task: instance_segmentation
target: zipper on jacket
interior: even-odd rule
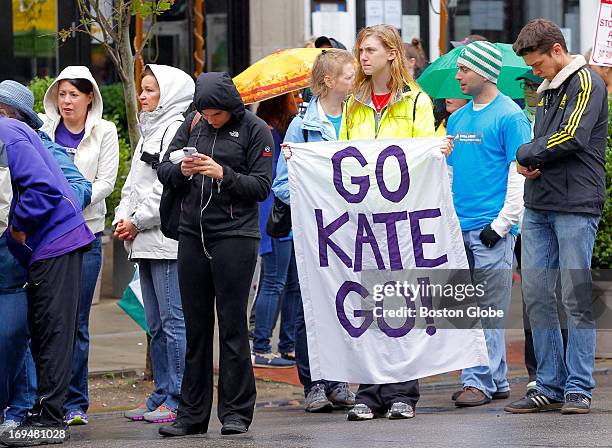
[[[64,196],[61,196],[69,202],[75,211],[75,212],[79,212],[78,211],[74,204],[68,197]]]
[[[230,215],[231,219],[234,219],[233,212],[233,204],[230,203]]]

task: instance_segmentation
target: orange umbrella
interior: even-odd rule
[[[292,49],[279,50],[261,59],[233,78],[235,84],[245,104],[255,103],[307,87],[309,83],[310,73],[316,57],[324,49],[312,48],[296,48]]]

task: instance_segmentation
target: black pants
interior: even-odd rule
[[[63,405],[67,396],[71,374],[74,342],[78,315],[80,284],[83,254],[80,249],[61,256],[36,262],[28,270],[28,321],[31,338],[31,350],[36,365],[37,387],[37,400],[32,411],[36,419],[47,425],[62,425],[64,417],[63,412]]]
[[[396,402],[403,402],[415,406],[420,397],[418,379],[404,382],[385,384],[361,384],[356,395],[356,404],[365,404],[369,407],[376,413],[384,413],[390,409],[392,404]]]
[[[218,320],[220,352],[218,389],[218,417],[222,423],[229,416],[236,417],[249,426],[252,420],[256,396],[255,380],[251,361],[247,322],[247,301],[257,258],[258,240],[251,238],[240,238],[206,239],[206,248],[213,259],[205,258],[200,238],[182,234],[179,238],[178,255],[178,274],[186,331],[186,358],[177,419],[183,424],[208,426],[213,398],[213,346],[215,299]]]

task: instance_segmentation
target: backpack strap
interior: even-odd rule
[[[413,112],[412,133],[412,137],[414,137],[414,131],[416,116],[416,110],[419,96],[423,92],[419,91],[416,96],[413,107]]]
[[[196,113],[193,118],[190,127],[190,134],[199,121],[201,120],[202,116],[200,112],[196,112]]]
[[[176,120],[171,123],[168,126],[165,130],[162,136],[160,143],[160,147],[158,152],[157,154],[158,158],[159,156],[163,151],[163,143],[166,135],[169,129],[172,125],[173,124],[177,122],[183,122],[183,120]]]
[[[303,128],[302,127],[303,139],[305,143],[308,143],[308,130]]]

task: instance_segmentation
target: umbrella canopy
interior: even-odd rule
[[[309,83],[310,73],[316,57],[324,49],[312,48],[297,48],[277,51],[256,62],[234,78],[232,78],[245,104],[249,104],[261,101],[307,87]]]
[[[422,88],[433,98],[459,98],[472,99],[462,93],[459,83],[455,78],[457,71],[457,61],[464,47],[462,46],[453,49],[430,64],[417,81]],[[520,82],[515,79],[524,73],[528,68],[523,59],[515,54],[510,44],[497,43],[495,44],[502,54],[502,66],[498,82],[498,87],[501,92],[512,98],[524,98],[523,90],[520,86]]]

